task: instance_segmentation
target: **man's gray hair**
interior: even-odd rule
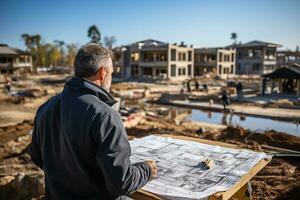
[[[109,62],[109,59],[112,59],[113,55],[111,51],[111,50],[105,48],[100,46],[99,44],[93,43],[88,43],[79,49],[78,53],[76,55],[74,62],[74,72],[75,76],[84,78],[93,76],[97,74],[98,70],[102,67],[107,67]]]

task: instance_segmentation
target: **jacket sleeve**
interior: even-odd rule
[[[42,169],[43,169],[43,164],[42,157],[41,153],[40,142],[38,138],[39,138],[38,127],[37,121],[37,117],[36,115],[34,122],[34,128],[32,134],[32,140],[29,149],[29,153],[31,157],[31,158],[34,163],[35,164]]]
[[[150,177],[151,173],[149,165],[145,162],[131,164],[129,157],[131,153],[131,149],[130,145],[128,141],[127,135],[119,114],[115,111],[112,111],[100,120],[100,134],[98,131],[98,143],[96,159],[97,159],[97,163],[101,170],[103,174],[105,180],[106,188],[112,195],[117,196],[129,194],[139,189],[147,183]]]

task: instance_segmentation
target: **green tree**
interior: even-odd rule
[[[35,46],[34,51],[35,53],[34,52],[36,63],[36,67],[41,66],[41,58],[42,60],[41,55],[40,49],[41,43],[41,37],[38,33],[37,35],[33,35],[32,38],[32,39],[34,43],[34,47]]]
[[[39,49],[40,55],[40,66],[49,67],[53,65],[52,60],[52,51],[51,53],[53,46],[53,44],[49,43],[44,43],[46,44],[41,44],[40,47],[40,51]]]
[[[107,48],[112,49],[113,45],[116,43],[116,39],[115,36],[105,36],[104,39],[104,44]]]
[[[56,45],[52,45],[52,47],[49,53],[50,53],[50,60],[51,66],[53,66],[54,69],[57,65],[58,66],[61,61],[61,54],[60,50]]]
[[[88,37],[90,38],[90,42],[95,43],[101,44],[101,34],[96,25],[93,25],[89,27],[88,32]]]
[[[53,67],[54,68],[57,66],[61,65],[61,52],[60,48],[56,44],[50,43],[41,43],[39,49],[38,54],[39,52],[39,66],[49,67]]]
[[[71,44],[73,43],[69,44],[66,45],[67,49],[66,64],[69,66],[73,66],[75,57],[77,53],[78,49],[78,46],[75,44]]]
[[[33,59],[33,66],[35,72],[37,67],[40,63],[39,56],[40,52],[39,54],[41,38],[40,34],[32,35],[25,33],[26,34],[22,34],[21,37],[24,41],[25,45],[27,48],[27,50],[31,52]]]
[[[40,44],[39,51],[39,62],[38,60],[39,66],[47,66],[47,45],[45,44]]]
[[[238,36],[236,32],[232,32],[231,35],[231,40],[235,41],[232,43],[237,44],[237,38]]]
[[[25,45],[27,49],[27,51],[31,51],[33,49],[34,43],[32,39],[32,36],[26,33],[24,34],[22,34],[21,37],[24,41]]]
[[[33,35],[32,38],[33,41],[36,48],[38,48],[40,44],[41,40],[41,37],[38,33],[37,35]]]
[[[60,50],[60,55],[61,53],[60,58],[61,58],[60,65],[63,66],[64,64],[64,48],[65,42],[61,40],[55,40],[54,42]]]

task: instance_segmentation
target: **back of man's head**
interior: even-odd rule
[[[107,67],[110,59],[112,59],[112,53],[110,50],[100,46],[99,44],[93,43],[88,43],[79,49],[78,53],[76,55],[74,63],[74,72],[75,76],[85,78],[91,77],[97,74],[98,70],[102,67]]]

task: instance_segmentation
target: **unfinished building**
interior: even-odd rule
[[[272,93],[279,94],[300,96],[300,64],[294,63],[293,63],[275,70],[271,73],[263,75],[262,78],[262,89],[261,93],[266,95],[267,87],[269,87],[269,92],[267,93],[274,94]]]
[[[9,47],[8,45],[4,44],[0,44],[0,73],[10,73],[27,72],[32,71],[32,57],[30,53],[16,48]]]
[[[194,72],[193,68],[194,58],[194,54],[192,46],[188,47],[188,46],[182,43],[180,45],[161,42],[156,40],[149,39],[141,41],[115,49],[115,63],[117,66],[119,73],[119,75],[127,78],[134,77],[138,77],[147,78],[177,80],[181,80],[193,77]]]
[[[278,47],[282,46],[277,44],[267,42],[259,41],[252,41],[247,43],[230,45],[229,47],[237,49],[236,50],[237,57],[236,60],[236,74],[245,75],[258,75],[258,76],[269,73],[273,72],[276,68],[276,52]]]
[[[201,76],[207,74],[214,76],[218,75],[222,78],[228,78],[234,76],[235,72],[235,58],[236,56],[235,49],[229,48],[196,48],[198,49],[194,49],[194,75],[197,76]]]
[[[296,63],[300,64],[300,51],[292,51],[288,50],[290,51],[277,51],[276,60],[277,58],[277,68],[288,67],[293,64]]]

